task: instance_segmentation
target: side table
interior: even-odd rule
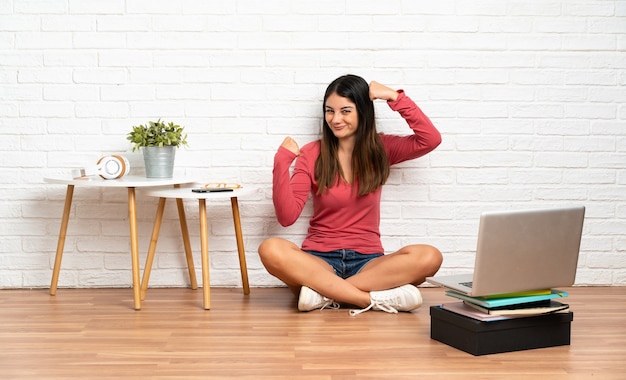
[[[92,177],[76,179],[68,178],[43,178],[46,183],[67,185],[67,187],[64,207],[58,241],[54,266],[50,288],[50,294],[55,296],[57,288],[58,280],[66,236],[74,189],[75,187],[96,188],[127,188],[130,231],[132,275],[134,302],[134,308],[139,311],[141,307],[140,286],[140,277],[139,256],[136,211],[136,194],[135,189],[139,188],[161,186],[179,186],[183,184],[195,182],[183,178],[155,179],[138,176],[126,176],[119,179],[105,180],[99,177]],[[188,260],[191,259],[191,251],[188,254]],[[183,211],[181,202],[179,212]],[[180,221],[184,220],[183,214]],[[195,281],[195,274],[192,281]]]
[[[199,214],[202,269],[203,301],[203,309],[210,309],[210,287],[208,253],[208,233],[206,201],[230,199],[239,259],[240,269],[244,294],[248,295],[250,291],[245,254],[238,202],[238,198],[255,193],[256,188],[243,187],[225,192],[214,192],[200,193],[192,192],[192,187],[181,187],[172,189],[151,189],[146,191],[146,195],[160,198],[154,222],[151,241],[146,261],[141,287],[142,300],[145,298],[162,220],[166,199],[173,198],[179,202],[185,199],[193,199],[198,200]],[[183,240],[185,247],[190,246],[188,232],[183,230]],[[180,222],[186,224],[185,215],[179,213]]]

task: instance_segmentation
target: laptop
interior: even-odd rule
[[[479,227],[474,272],[465,274],[428,277],[427,282],[473,297],[536,290],[540,290],[574,285],[575,279],[585,210],[584,206],[565,207],[565,208],[486,212],[481,215]]]

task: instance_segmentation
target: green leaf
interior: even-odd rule
[[[133,145],[133,151],[140,149],[141,147],[154,146],[174,146],[179,147],[182,145],[188,145],[187,140],[187,134],[184,133],[184,128],[172,122],[167,123],[167,124],[160,119],[156,121],[150,121],[145,125],[133,126],[127,137],[127,138]]]

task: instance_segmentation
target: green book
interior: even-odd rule
[[[555,289],[551,289],[550,294],[545,294],[518,296],[499,298],[477,297],[472,297],[450,290],[446,291],[445,295],[471,303],[485,307],[490,308],[513,305],[536,302],[541,301],[560,298],[564,298],[568,296],[567,292]]]
[[[565,312],[569,311],[569,305],[552,300],[545,300],[547,301],[542,301],[519,304],[489,308],[465,301],[463,301],[467,306],[486,314],[491,315],[510,316],[514,317],[538,315],[559,312]]]

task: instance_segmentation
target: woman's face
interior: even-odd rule
[[[356,106],[351,100],[333,93],[326,99],[325,108],[325,119],[333,133],[339,140],[352,137],[354,136],[358,127],[358,114]]]

